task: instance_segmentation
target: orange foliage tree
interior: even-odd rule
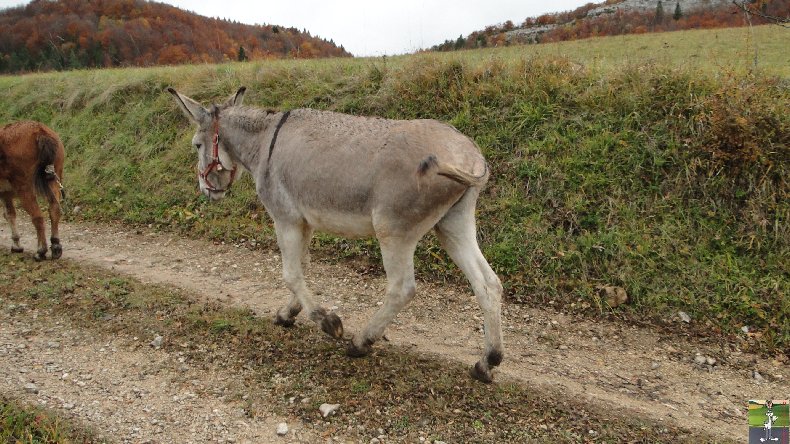
[[[0,72],[13,72],[86,67],[135,66],[197,62],[212,63],[238,59],[238,47],[244,47],[247,59],[259,59],[277,57],[349,57],[349,53],[332,42],[293,29],[266,25],[248,25],[221,19],[204,17],[165,4],[140,0],[33,0],[28,5],[0,10]]]

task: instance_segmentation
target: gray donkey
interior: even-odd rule
[[[362,117],[308,109],[275,112],[241,105],[246,88],[242,87],[222,105],[212,105],[209,109],[168,87],[184,114],[198,126],[192,142],[198,156],[198,180],[201,191],[211,200],[223,198],[240,170],[252,173],[258,196],[273,220],[282,259],[284,282],[293,295],[290,301],[277,312],[275,323],[284,326],[292,326],[296,316],[304,309],[326,334],[342,339],[344,329],[338,316],[315,304],[304,279],[303,266],[309,261],[308,248],[314,229],[349,237],[376,237],[379,241],[388,283],[384,302],[361,333],[354,336],[347,350],[348,356],[359,357],[370,354],[372,344],[383,336],[385,329],[416,293],[413,257],[418,242],[432,227],[451,258],[467,276],[484,314],[485,324],[485,348],[483,357],[471,370],[472,377],[485,382],[492,382],[492,369],[502,362],[501,306],[502,284],[482,254],[477,243],[474,213],[478,194],[490,175],[485,161],[475,143],[452,127],[434,120],[415,120],[403,121]]]

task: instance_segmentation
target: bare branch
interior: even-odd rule
[[[790,19],[786,18],[779,17],[767,15],[756,9],[751,8],[743,1],[739,2],[735,0],[732,0],[732,3],[738,8],[748,15],[753,15],[761,17],[779,26],[790,29]]]

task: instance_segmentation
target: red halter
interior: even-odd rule
[[[222,171],[227,169],[222,163],[219,157],[219,130],[218,115],[215,115],[213,122],[213,126],[214,134],[212,150],[212,161],[199,175],[203,180],[206,185],[206,190],[217,192],[223,192],[227,191],[233,182],[237,171],[237,167],[234,163],[231,173],[230,181],[224,189],[218,189],[209,181],[208,176],[212,171],[216,170],[217,172]]]

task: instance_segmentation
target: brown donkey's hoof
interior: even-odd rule
[[[59,259],[62,255],[62,246],[59,244],[53,244],[51,247],[52,259]]]
[[[17,247],[13,246],[11,248],[11,252],[14,253],[22,253],[24,250],[25,249],[21,247]]]
[[[323,332],[336,339],[341,339],[343,336],[343,331],[344,333],[342,322],[336,314],[332,313],[327,313],[321,321],[321,328]]]
[[[42,250],[40,250],[34,255],[34,259],[37,261],[41,261],[45,259],[46,257],[46,249]]]

